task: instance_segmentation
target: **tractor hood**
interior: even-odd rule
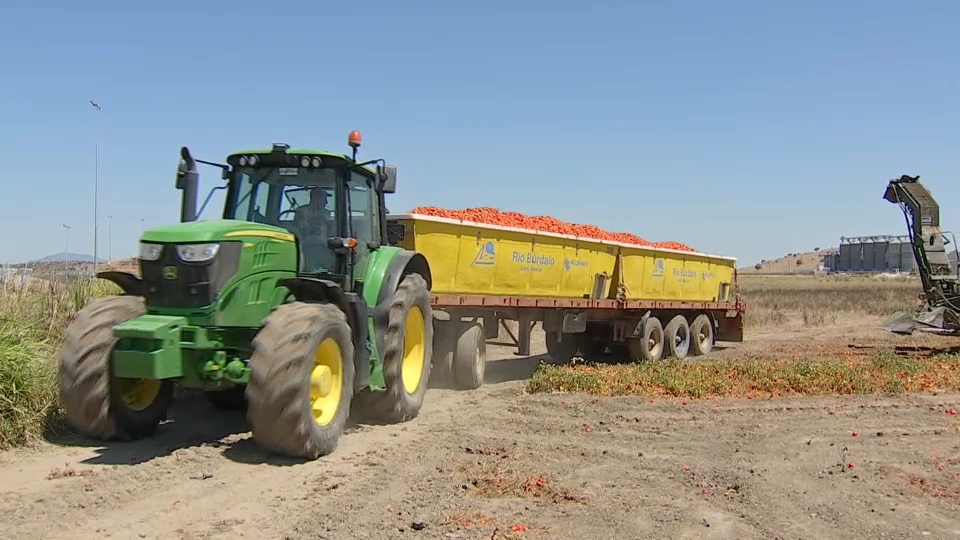
[[[196,221],[183,222],[145,231],[142,237],[142,242],[167,243],[200,243],[233,240],[240,241],[245,239],[264,238],[293,242],[295,241],[294,235],[285,229],[269,225],[239,220],[223,219],[218,220]]]

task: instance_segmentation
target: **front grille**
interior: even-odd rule
[[[199,263],[189,263],[181,261],[177,256],[174,244],[165,244],[160,258],[155,261],[140,261],[140,271],[144,284],[144,293],[147,304],[158,307],[177,308],[200,308],[208,306],[215,302],[223,287],[238,271],[242,242],[222,242],[217,255],[210,261]],[[169,268],[175,269],[175,275],[171,272]]]

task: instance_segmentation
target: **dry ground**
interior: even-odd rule
[[[567,394],[526,394],[526,383],[541,357],[518,358],[507,348],[490,345],[487,384],[473,393],[431,389],[420,417],[404,425],[351,428],[335,455],[305,464],[265,455],[250,439],[242,414],[214,413],[204,401],[190,396],[178,402],[171,421],[150,440],[99,447],[65,437],[39,448],[7,453],[0,470],[0,538],[302,539],[681,538],[960,538],[960,395],[955,393],[746,399],[601,398]],[[957,341],[946,338],[895,338],[875,328],[888,308],[910,301],[912,285],[817,281],[818,292],[798,281],[751,281],[746,288],[754,307],[747,341],[716,351],[716,357],[818,355],[825,357],[848,350],[900,348],[917,356],[950,347]]]

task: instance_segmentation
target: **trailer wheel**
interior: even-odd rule
[[[453,357],[452,368],[453,380],[457,390],[473,390],[482,386],[484,382],[486,359],[486,341],[484,337],[483,326],[478,323],[462,323],[463,331],[459,333],[456,349]]]
[[[690,326],[691,344],[691,350],[694,356],[698,356],[705,355],[711,352],[714,341],[714,330],[711,318],[706,314],[700,314],[695,318]]]
[[[60,397],[68,422],[84,435],[93,439],[108,440],[130,440],[150,436],[164,419],[173,400],[173,383],[168,380],[114,378],[112,374],[112,351],[117,341],[113,333],[113,326],[147,313],[142,298],[133,296],[109,296],[92,301],[82,308],[65,330],[64,342],[58,356]]]
[[[664,330],[660,321],[655,317],[649,317],[644,324],[642,337],[628,339],[627,343],[629,352],[631,357],[634,361],[657,361],[662,358],[664,350]]]
[[[604,341],[588,340],[584,340],[583,349],[583,354],[586,359],[597,362],[604,360],[606,356],[607,343]]]
[[[334,305],[296,302],[281,305],[267,318],[263,327],[254,339],[254,350],[249,363],[251,374],[245,393],[249,403],[247,414],[255,441],[264,448],[287,456],[314,459],[334,451],[343,432],[353,394],[355,370],[351,329],[343,312]]]
[[[567,334],[557,331],[545,331],[545,344],[548,354],[552,358],[550,363],[560,365],[569,363],[577,354],[581,341],[579,334]]]
[[[430,295],[425,279],[417,273],[405,276],[395,292],[388,318],[383,355],[383,372],[386,390],[377,392],[366,389],[358,395],[357,412],[368,421],[388,423],[399,423],[411,420],[419,414],[429,382],[432,365],[434,330]]]
[[[668,323],[664,330],[664,340],[667,347],[668,356],[681,360],[687,357],[690,347],[691,337],[689,325],[683,315],[676,315]]]
[[[453,373],[453,359],[455,352],[460,324],[459,319],[443,320],[434,318],[434,341],[432,359],[432,364],[429,383],[431,387],[451,388],[455,383]]]

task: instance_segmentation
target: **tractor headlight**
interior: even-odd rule
[[[146,243],[140,242],[139,259],[147,261],[155,261],[159,259],[162,253],[163,246],[159,244]]]
[[[220,245],[216,243],[206,243],[204,244],[191,244],[177,245],[176,250],[178,257],[185,262],[207,262],[214,258],[218,252]]]

